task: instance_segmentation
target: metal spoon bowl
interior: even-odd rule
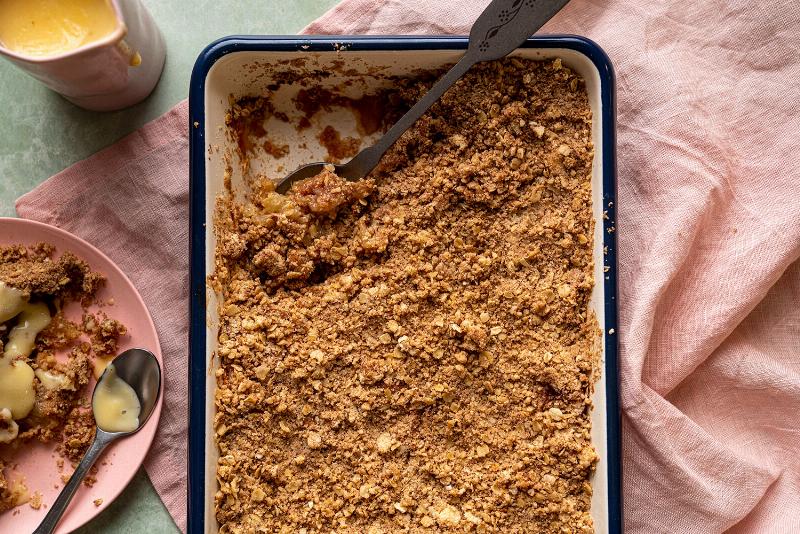
[[[399,119],[374,145],[367,147],[345,164],[335,164],[335,173],[342,178],[353,181],[366,177],[377,165],[383,155],[399,138],[410,127],[459,79],[476,63],[502,58],[516,49],[560,10],[570,0],[493,0],[483,11],[471,28],[468,48],[464,56],[439,79],[420,100]],[[328,163],[317,162],[302,166],[276,183],[276,192],[286,193],[294,182],[320,174]]]
[[[84,478],[106,447],[115,440],[134,434],[146,424],[157,402],[161,388],[161,367],[153,353],[145,349],[135,348],[124,351],[112,361],[118,376],[132,387],[138,397],[141,409],[137,428],[130,432],[108,432],[97,426],[94,440],[69,480],[33,534],[49,534],[53,532]],[[100,384],[107,371],[106,370],[96,383]]]

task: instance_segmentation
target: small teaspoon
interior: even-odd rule
[[[107,446],[114,441],[134,434],[144,426],[152,413],[158,399],[161,387],[161,369],[158,361],[152,353],[146,349],[137,348],[126,350],[115,358],[112,363],[118,377],[132,387],[138,398],[140,405],[140,409],[138,426],[130,432],[108,432],[97,426],[94,440],[65,486],[33,534],[49,534],[55,531],[57,525],[87,473]],[[98,381],[93,394],[93,399],[109,370],[108,367]]]

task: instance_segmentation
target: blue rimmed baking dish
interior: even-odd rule
[[[231,138],[225,134],[224,123],[230,97],[260,95],[269,92],[278,100],[290,101],[293,83],[316,72],[320,84],[335,87],[348,86],[350,91],[365,92],[390,84],[393,76],[436,70],[457,60],[467,47],[467,37],[265,36],[231,36],[212,43],[199,55],[192,73],[189,102],[190,160],[190,394],[188,474],[188,533],[194,534],[218,532],[213,510],[216,489],[216,447],[210,430],[214,407],[213,399],[216,332],[216,296],[205,283],[213,268],[214,235],[211,217],[215,197],[222,191],[225,152],[231,153]],[[594,394],[593,441],[601,458],[593,482],[592,514],[597,532],[622,532],[621,453],[617,352],[616,180],[615,86],[613,69],[606,54],[592,41],[578,36],[549,36],[531,38],[513,54],[536,59],[558,58],[585,79],[593,116],[593,212],[595,220],[595,287],[591,304],[603,331],[602,373]],[[323,159],[313,129],[303,134],[283,121],[275,121],[269,129],[290,146],[290,157],[280,161],[264,158],[262,171],[276,175],[292,169],[298,164]],[[347,128],[347,117],[334,115],[330,119]]]

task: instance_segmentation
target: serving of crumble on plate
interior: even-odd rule
[[[87,386],[94,370],[95,378],[115,355],[119,339],[127,333],[124,325],[103,313],[93,314],[87,310],[105,280],[102,275],[94,271],[83,261],[70,252],[54,257],[55,246],[42,242],[29,247],[18,245],[0,247],[0,352],[0,377],[5,391],[0,391],[0,443],[15,448],[24,447],[31,440],[47,443],[56,441],[59,453],[74,464],[79,461],[94,436],[94,422],[85,400]],[[0,455],[0,511],[22,504],[32,498],[19,480],[11,488],[3,475],[5,466]],[[71,321],[64,315],[63,308],[73,302],[87,307],[80,322]],[[65,358],[56,358],[59,351],[67,354]]]
[[[0,501],[0,532],[32,532],[41,521],[94,437],[95,426],[90,400],[96,378],[117,354],[133,346],[150,346],[160,360],[158,337],[146,307],[130,281],[105,255],[84,241],[51,225],[20,219],[0,218],[0,365]],[[72,532],[106,508],[122,491],[139,468],[155,434],[160,412],[160,399],[151,418],[139,433],[112,445],[81,486],[57,528],[56,533]]]

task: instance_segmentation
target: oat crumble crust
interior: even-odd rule
[[[35,407],[28,416],[19,421],[19,434],[7,447],[19,447],[34,439],[41,442],[58,442],[57,451],[76,465],[94,438],[95,424],[85,398],[86,388],[92,376],[94,357],[106,358],[117,352],[119,339],[126,334],[126,326],[102,313],[94,314],[85,311],[81,324],[70,321],[62,313],[63,306],[70,302],[79,302],[84,308],[90,305],[106,280],[101,274],[93,271],[87,263],[68,251],[55,258],[55,247],[46,243],[39,243],[32,246],[13,245],[0,248],[0,281],[30,294],[31,300],[47,302],[52,314],[51,322],[36,338],[35,347],[27,362],[35,369],[42,369],[61,379],[59,388],[47,388],[38,378],[34,378],[35,394]],[[8,466],[0,457],[0,512],[20,504],[29,496],[15,492],[5,477]],[[4,324],[0,326],[0,352],[9,330],[9,325]],[[66,353],[66,358],[56,358],[56,352]],[[35,506],[37,492],[29,503]]]
[[[215,428],[219,452],[215,512],[223,533],[335,533],[446,532],[592,532],[590,478],[598,458],[590,439],[591,394],[598,375],[599,329],[588,305],[593,286],[591,183],[591,114],[583,80],[556,60],[545,62],[510,59],[475,66],[393,147],[367,181],[347,183],[327,171],[296,186],[287,196],[276,195],[267,180],[257,182],[248,202],[237,202],[231,194],[219,198],[215,214],[216,264],[210,283],[221,294]],[[408,80],[397,92],[404,104],[416,101],[430,84]]]

